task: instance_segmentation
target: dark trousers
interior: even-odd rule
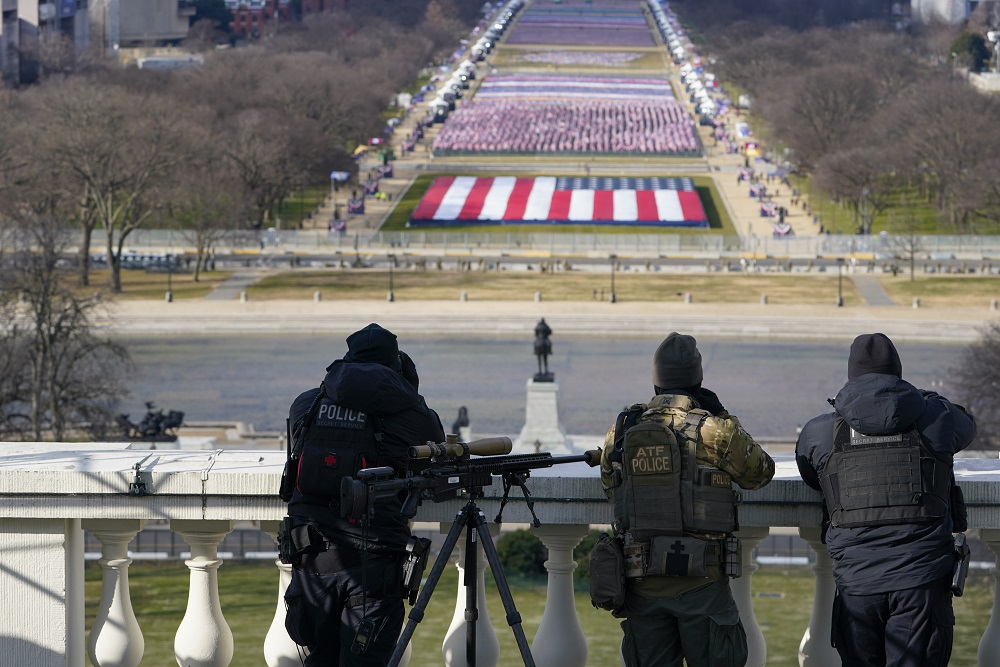
[[[844,667],[944,667],[948,664],[952,650],[954,622],[950,576],[924,587],[893,592],[864,595],[849,594],[838,591],[833,607],[832,642],[840,655]]]
[[[626,667],[680,667],[685,659],[689,667],[742,667],[747,662],[748,650],[745,632],[727,581],[712,583],[674,598],[655,598],[641,596],[632,592],[627,593],[625,611],[628,619],[621,624],[625,634],[622,649]]]
[[[286,629],[293,641],[309,650],[303,663],[304,667],[383,667],[388,663],[400,634],[404,618],[402,595],[399,589],[401,562],[400,556],[370,555],[363,561],[359,551],[332,547],[328,552],[304,556],[301,563],[293,568],[291,581],[285,594],[286,614]],[[359,647],[359,630],[368,643],[363,653],[354,653]]]

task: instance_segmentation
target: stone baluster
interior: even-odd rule
[[[979,529],[979,537],[989,548],[997,559],[995,567],[990,570],[994,580],[994,590],[991,617],[978,647],[978,667],[1000,667],[1000,529]]]
[[[81,523],[83,529],[91,532],[102,544],[102,556],[98,561],[102,569],[102,592],[97,612],[88,641],[87,648],[91,663],[96,667],[138,667],[144,653],[144,639],[131,605],[128,578],[128,568],[132,561],[128,556],[127,547],[144,525],[144,520],[86,520]]]
[[[264,658],[268,667],[301,667],[303,657],[300,654],[300,648],[291,639],[285,629],[286,610],[284,600],[284,595],[291,579],[292,566],[276,560],[275,564],[279,572],[276,611],[264,641]],[[260,529],[277,542],[277,534],[280,522],[276,521],[260,521]]]
[[[172,520],[171,526],[191,547],[191,558],[184,563],[190,570],[189,596],[186,611],[175,636],[174,651],[178,664],[184,667],[227,667],[232,659],[234,650],[233,635],[222,613],[218,590],[217,570],[223,562],[217,557],[217,546],[233,528],[235,522],[227,520]]]
[[[799,531],[801,537],[806,541],[816,554],[816,562],[813,568],[815,576],[813,608],[809,624],[800,643],[799,650],[799,667],[840,667],[841,660],[835,648],[831,646],[832,611],[836,588],[832,575],[832,564],[826,545],[821,542],[821,529],[801,527]]]
[[[468,662],[466,658],[467,634],[466,616],[467,590],[465,583],[465,537],[463,532],[456,545],[457,561],[456,565],[459,572],[457,599],[454,615],[442,645],[442,653],[446,667],[468,667]],[[485,554],[479,544],[477,535],[476,581],[478,617],[476,627],[476,667],[496,667],[499,660],[499,642],[494,628],[491,622],[486,605],[484,574],[487,562]],[[498,534],[498,527],[494,524],[488,524],[490,535]],[[448,533],[452,525],[441,523],[441,533]]]
[[[747,667],[764,667],[767,653],[764,636],[755,616],[753,608],[752,577],[758,568],[753,559],[753,552],[756,547],[769,533],[769,527],[743,527],[734,535],[741,540],[742,550],[742,576],[731,580],[731,589],[746,633],[748,645],[748,654]]]
[[[531,646],[532,654],[536,664],[548,667],[585,667],[588,656],[588,644],[577,614],[574,600],[573,573],[578,565],[573,558],[573,550],[588,533],[589,525],[561,525],[554,524],[531,528],[532,533],[538,537],[548,550],[548,558],[544,564],[548,574],[548,580],[545,607],[541,621]]]

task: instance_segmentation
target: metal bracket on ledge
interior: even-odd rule
[[[134,475],[133,480],[129,483],[128,492],[130,496],[143,496],[147,495],[146,483],[143,479],[140,467],[153,455],[151,454],[133,465]]]

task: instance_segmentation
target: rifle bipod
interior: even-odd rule
[[[458,514],[446,538],[415,604],[408,614],[408,618],[387,667],[397,667],[417,625],[423,618],[427,605],[456,545],[462,529],[466,529],[465,567],[466,605],[465,613],[467,637],[466,644],[466,662],[469,667],[476,667],[476,626],[479,614],[477,605],[478,583],[477,569],[478,551],[476,547],[477,539],[481,542],[506,612],[507,621],[513,632],[525,667],[536,667],[521,624],[521,617],[516,608],[483,513],[472,497]]]

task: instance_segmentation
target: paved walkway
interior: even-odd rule
[[[855,274],[849,277],[859,294],[869,306],[893,306],[898,305],[885,291],[877,277],[873,275],[863,274]]]
[[[312,335],[347,334],[375,321],[398,333],[476,336],[531,336],[541,316],[561,335],[632,336],[661,336],[672,330],[716,338],[784,340],[852,340],[857,334],[878,331],[903,341],[965,343],[977,340],[979,330],[986,322],[997,319],[998,313],[987,308],[918,309],[884,306],[839,308],[833,305],[786,305],[620,302],[420,301],[317,301],[312,300],[228,301],[184,300],[151,308],[148,301],[124,301],[111,304],[108,316],[94,323],[120,335],[218,334],[223,335],[253,334]]]

